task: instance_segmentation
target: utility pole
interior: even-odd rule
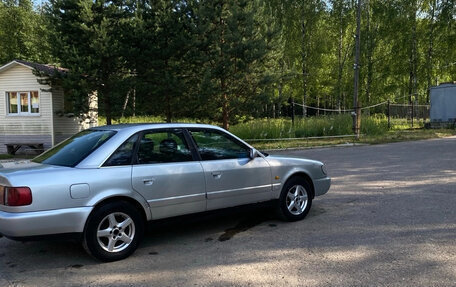
[[[360,135],[361,111],[361,107],[360,109],[358,101],[359,79],[359,71],[360,67],[359,63],[360,57],[360,33],[361,11],[361,0],[357,0],[357,22],[355,40],[355,53],[354,76],[354,90],[353,107],[354,111],[353,116],[353,128],[355,135],[356,140],[358,140]]]

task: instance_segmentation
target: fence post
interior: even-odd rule
[[[388,129],[391,129],[391,125],[390,118],[391,112],[390,108],[391,108],[390,104],[390,100],[388,100],[387,105],[387,109],[388,125]]]
[[[291,114],[292,118],[292,125],[294,128],[295,120],[295,104],[293,99],[292,102],[292,116]]]

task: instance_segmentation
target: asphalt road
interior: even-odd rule
[[[456,137],[452,138],[381,145],[286,151],[276,153],[311,158],[326,162],[333,184],[329,193],[316,199],[307,218],[297,223],[284,223],[271,216],[267,208],[246,208],[202,216],[182,218],[153,226],[140,247],[132,257],[119,262],[101,264],[89,257],[76,242],[17,242],[0,238],[0,286],[249,286],[456,286]]]

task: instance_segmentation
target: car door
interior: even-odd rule
[[[189,131],[194,141],[199,154],[204,172],[206,184],[207,210],[263,201],[271,199],[272,195],[272,184],[270,167],[266,160],[260,156],[253,159],[250,158],[250,148],[230,135],[220,130],[212,129],[191,128]]]
[[[134,189],[145,197],[150,206],[153,218],[156,219],[203,211],[206,209],[205,182],[203,170],[201,165],[190,149],[182,129],[164,129],[160,130],[150,130],[142,133],[136,156],[136,162],[133,166],[132,171],[132,185]]]

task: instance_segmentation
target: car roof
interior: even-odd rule
[[[206,124],[186,123],[135,123],[133,124],[122,124],[108,125],[96,127],[91,128],[91,130],[111,130],[115,131],[128,130],[141,130],[148,129],[171,128],[203,128],[222,129],[216,126]]]

